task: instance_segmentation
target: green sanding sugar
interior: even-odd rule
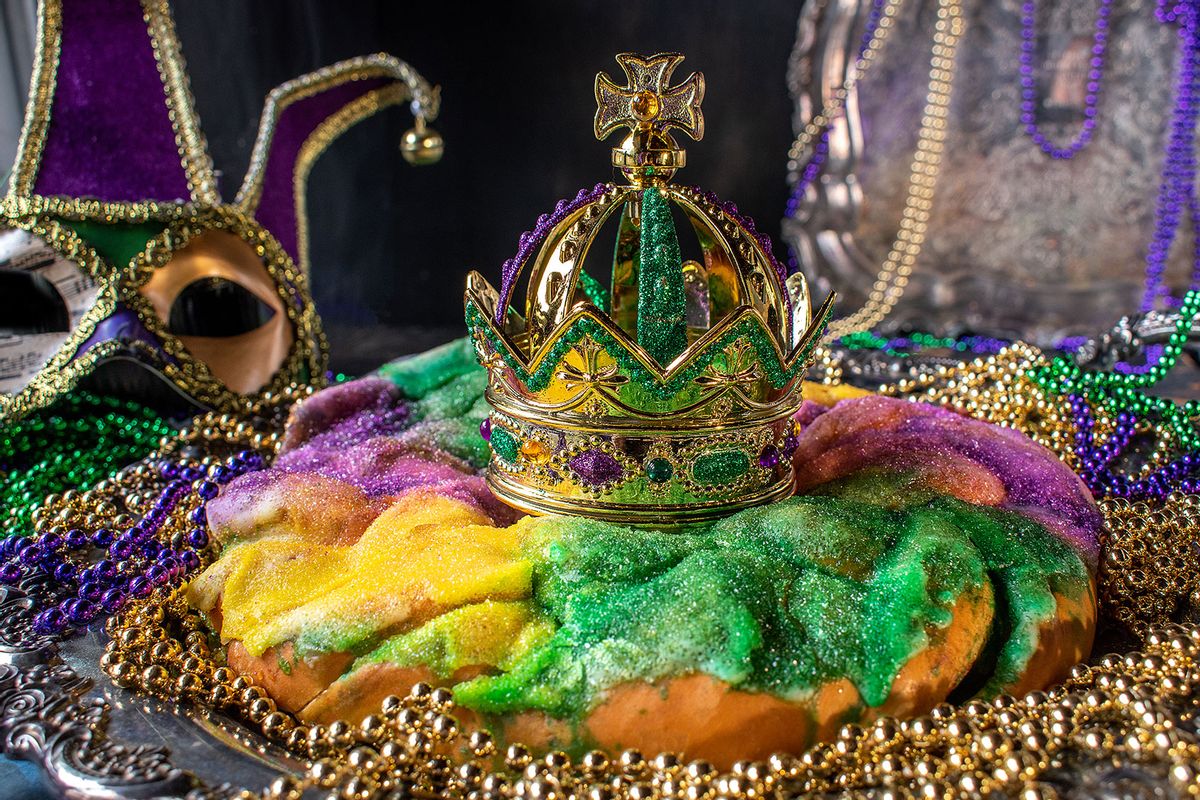
[[[477,364],[474,348],[469,338],[461,338],[416,356],[391,362],[380,368],[378,374],[394,383],[408,401],[409,418],[414,423],[423,422],[422,437],[430,444],[480,469],[485,467],[490,457],[488,443],[479,436],[479,425],[491,411],[484,396],[487,385],[487,372]]]
[[[1089,576],[1081,560],[1049,532],[1017,515],[942,498],[892,510],[848,499],[800,496],[731,517],[682,535],[630,529],[595,521],[557,518],[544,520],[528,543],[537,604],[559,627],[545,643],[517,659],[506,673],[476,678],[454,688],[463,706],[493,714],[539,709],[564,719],[580,719],[618,684],[702,672],[746,690],[769,690],[782,696],[801,696],[834,679],[850,678],[868,705],[883,703],[900,668],[928,643],[929,631],[947,627],[954,604],[965,595],[977,597],[989,577],[997,594],[1019,598],[1007,607],[1020,623],[1002,647],[996,683],[1022,669],[1036,646],[1035,629],[1056,613],[1053,601],[1046,603],[1047,580],[1073,598],[1087,591]]]
[[[411,404],[411,416],[414,421],[452,419],[465,419],[469,412],[476,409],[478,400],[482,396],[487,384],[487,374],[481,369],[477,368],[451,377],[442,385],[429,391],[422,397]]]
[[[463,337],[419,354],[386,363],[377,370],[377,374],[395,384],[407,399],[420,399],[457,378],[470,373],[482,373],[482,368],[478,366],[474,347],[469,337]]]

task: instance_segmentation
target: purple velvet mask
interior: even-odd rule
[[[438,115],[439,95],[412,68],[387,55],[347,60],[279,86],[267,98],[249,171],[232,204],[223,201],[194,108],[172,20],[163,6],[130,0],[42,0],[39,49],[21,143],[0,213],[0,421],[45,406],[78,383],[147,401],[186,400],[187,404],[234,412],[263,394],[297,382],[321,382],[325,368],[323,337],[307,288],[308,263],[304,210],[305,180],[313,162],[334,137],[382,107],[408,100],[422,125]]]

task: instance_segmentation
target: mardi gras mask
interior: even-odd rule
[[[171,400],[226,411],[242,409],[263,395],[297,382],[322,382],[326,363],[324,339],[307,287],[306,179],[316,158],[347,128],[386,106],[409,100],[418,124],[404,139],[405,158],[415,163],[437,160],[441,139],[424,125],[438,114],[439,96],[410,66],[384,54],[351,59],[283,84],[268,96],[248,172],[233,202],[223,202],[195,112],[169,9],[162,0],[43,0],[39,8],[39,42],[25,123],[7,195],[0,204],[0,419],[11,419],[48,404],[80,381],[93,388],[172,406]]]

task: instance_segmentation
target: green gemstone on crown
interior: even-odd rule
[[[707,453],[697,458],[692,467],[692,476],[696,483],[706,486],[713,486],[731,483],[749,471],[750,461],[745,451],[738,449],[728,449]]]
[[[507,429],[495,425],[492,429],[490,442],[493,452],[502,459],[510,464],[516,464],[518,460],[520,447],[516,439]]]
[[[666,459],[661,457],[652,459],[646,463],[644,468],[646,477],[651,483],[660,484],[670,480],[673,474],[674,470],[670,462]]]

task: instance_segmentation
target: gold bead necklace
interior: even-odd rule
[[[908,190],[898,232],[879,270],[863,307],[830,323],[823,341],[831,342],[845,335],[874,327],[888,315],[902,296],[925,241],[937,183],[941,170],[949,107],[955,74],[955,63],[959,41],[965,29],[960,0],[939,0],[934,34],[926,99],[911,168]],[[885,16],[879,20],[881,32],[890,29],[891,17]],[[847,82],[852,85],[858,76],[853,74]],[[804,141],[811,143],[813,134]]]
[[[802,165],[801,159],[810,152],[814,141],[843,109],[846,100],[861,78],[866,74],[881,52],[904,0],[889,0],[882,10],[877,26],[854,66],[843,83],[830,92],[830,96],[820,111],[811,118],[797,136],[789,151],[788,171],[791,178],[796,178]]]

